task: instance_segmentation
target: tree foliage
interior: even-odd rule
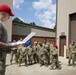
[[[36,25],[35,22],[30,22],[31,25]]]
[[[24,23],[22,20],[17,17],[16,17],[12,20],[16,22]]]
[[[56,24],[54,27],[54,30],[56,30]]]

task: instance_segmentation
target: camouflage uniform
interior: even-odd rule
[[[69,53],[68,66],[70,66],[71,64],[71,58],[72,60],[72,64],[74,67],[75,65],[75,57],[76,53],[75,46],[74,44],[70,44],[69,49]]]
[[[50,61],[52,64],[53,57],[52,57],[53,45],[54,44],[50,43]]]
[[[18,60],[20,55],[20,51],[23,46],[21,45],[23,44],[21,44],[17,46],[17,50],[16,57],[16,62],[18,65]]]
[[[0,48],[0,75],[5,75],[5,68],[6,56],[6,49]],[[7,32],[1,20],[0,21],[0,42],[2,42],[6,43],[7,41]]]
[[[44,44],[44,48],[47,50],[47,54],[48,64],[50,64],[50,44],[51,43],[47,42]]]
[[[39,62],[39,51],[40,45],[38,43],[36,48],[38,49],[36,51],[37,55],[36,60],[37,58],[37,62]]]
[[[39,51],[39,60],[40,66],[44,65],[43,56],[44,47],[42,46],[40,46]]]
[[[48,66],[48,53],[47,49],[44,49],[43,52],[43,58],[42,56],[43,63],[47,68]]]
[[[28,48],[28,58],[29,64],[32,64],[33,60],[33,49],[30,45]]]
[[[17,47],[13,47],[15,48],[11,48],[11,55],[10,64],[12,64],[13,58],[14,54],[15,56],[15,64],[16,62],[16,57],[17,51]]]
[[[39,62],[39,46],[37,42],[35,42],[33,48],[33,53],[34,59],[34,63]]]
[[[25,62],[25,66],[27,66],[27,57],[26,56],[27,52],[26,47],[25,48],[24,46],[20,48],[20,52],[19,61],[19,66],[20,68],[21,64],[23,60]]]
[[[55,68],[60,69],[61,69],[61,64],[58,59],[58,49],[57,49],[54,47],[51,53],[52,55],[52,63],[50,67],[50,69],[57,69]]]

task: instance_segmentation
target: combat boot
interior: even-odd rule
[[[58,65],[56,67],[59,71],[62,67],[61,68],[61,63],[58,62]]]
[[[61,70],[63,68],[60,66],[56,69]]]
[[[54,70],[54,68],[52,67],[48,68],[51,70]]]
[[[51,70],[54,70],[54,67],[52,66],[51,65],[49,69]]]
[[[10,65],[12,65],[12,62],[10,60]]]
[[[15,62],[15,64],[18,64],[18,62]]]
[[[47,63],[46,65],[45,63],[45,67],[48,67]]]
[[[28,67],[28,65],[26,65],[24,66]]]
[[[71,64],[66,65],[69,66],[71,66]]]
[[[72,66],[75,67],[74,63]]]

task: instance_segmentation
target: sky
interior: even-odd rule
[[[36,22],[34,23],[38,26],[40,26],[48,28],[54,28],[54,26],[56,22],[56,0],[13,0],[13,12],[15,15],[13,18],[17,17],[26,23],[30,24],[32,22]]]

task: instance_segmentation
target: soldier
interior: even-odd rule
[[[14,16],[14,15],[11,10],[9,6],[5,4],[6,5],[2,4],[4,5],[0,5],[0,75],[5,75],[5,69],[6,55],[6,48],[11,47],[18,46],[16,44],[12,45],[6,44],[7,40],[7,31],[3,23],[4,22],[5,22],[11,17],[9,16]]]
[[[37,56],[38,52],[38,42],[35,41],[34,44],[33,48],[33,52],[34,62],[35,63],[39,61],[38,54]]]
[[[51,51],[52,56],[53,60],[52,58],[52,63],[50,67],[50,70],[57,69],[61,69],[61,64],[58,59],[58,50],[57,45],[54,45],[52,52]]]
[[[71,66],[71,59],[72,61],[72,65],[74,68],[75,64],[75,56],[76,54],[75,43],[76,42],[72,41],[69,47],[69,51],[68,49],[69,53],[69,57],[68,62],[68,66]]]
[[[15,54],[15,63],[17,63],[16,60],[17,48],[18,47],[9,48],[11,49],[11,54],[10,65],[12,65],[13,57]],[[13,40],[14,44],[16,41],[17,40]]]
[[[44,48],[41,43],[38,45],[40,45],[39,50],[39,58],[40,68],[43,64],[44,66],[43,55]]]
[[[43,58],[42,56],[43,63],[47,68],[48,66],[48,53],[47,49],[44,49],[43,52]]]
[[[50,42],[50,48],[49,46],[50,50],[50,64],[51,64],[53,59],[52,54],[51,54],[53,50],[54,42]]]
[[[33,49],[31,45],[28,47],[28,57],[29,65],[32,65],[33,59]]]
[[[25,66],[29,66],[27,64],[27,57],[26,56],[28,52],[27,51],[26,47],[24,45],[23,43],[22,46],[20,49],[20,54],[19,59],[19,63],[18,67],[20,67],[23,60],[25,62]]]
[[[50,48],[53,48],[53,46],[55,43],[54,42],[50,42]]]
[[[16,64],[18,64],[18,60],[20,55],[20,51],[23,46],[22,44],[19,44],[17,47],[16,59]],[[21,37],[19,41],[22,41],[22,39]]]
[[[47,53],[48,65],[50,64],[50,43],[45,40],[44,41],[43,47],[44,45],[44,47],[47,51]]]

